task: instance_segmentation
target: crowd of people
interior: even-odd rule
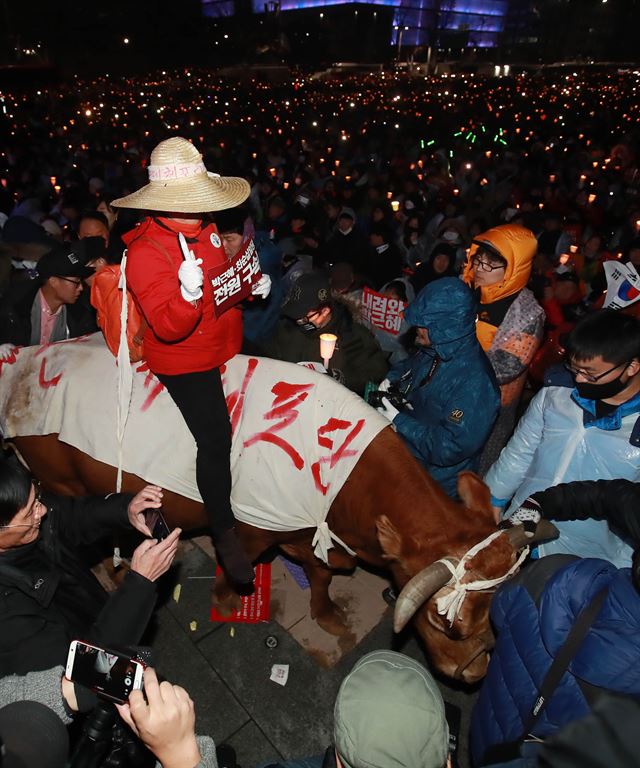
[[[374,401],[422,466],[455,499],[459,472],[473,469],[485,479],[499,525],[534,525],[542,516],[555,520],[560,538],[537,548],[535,560],[496,593],[491,612],[497,642],[472,720],[470,739],[473,765],[575,765],[630,765],[640,688],[640,528],[636,510],[640,465],[640,188],[636,73],[603,71],[488,80],[466,75],[416,80],[380,73],[328,82],[297,76],[286,86],[232,84],[197,71],[75,82],[75,87],[0,94],[7,137],[0,158],[0,364],[14,360],[16,347],[46,344],[101,331],[112,354],[145,361],[173,398],[197,444],[196,476],[220,564],[237,588],[251,590],[253,567],[236,536],[230,501],[230,426],[218,369],[238,351],[315,366],[349,389]],[[154,582],[170,567],[180,531],[159,543],[147,538],[134,552],[130,576],[108,600],[73,551],[114,531],[131,527],[150,538],[141,510],[161,504],[161,489],[149,485],[137,495],[73,501],[43,495],[28,471],[6,458],[0,466],[0,642],[1,706],[33,690],[64,719],[96,704],[92,696],[62,677],[66,646],[77,635],[109,645],[136,645],[154,605]],[[333,765],[445,766],[449,739],[442,701],[427,669],[399,654],[380,652],[360,661],[337,696]],[[146,672],[147,702],[135,693],[120,715],[165,766],[214,765],[211,742],[195,739],[189,696]],[[242,254],[250,241],[256,248],[261,275],[243,301],[220,314],[209,274]],[[392,744],[376,743],[377,722],[396,722]],[[113,623],[113,605],[125,606],[130,620]],[[321,342],[327,333],[337,342],[329,357]],[[123,300],[129,306],[126,329],[120,327]],[[322,757],[286,764],[322,766]],[[375,301],[395,317],[372,313]]]

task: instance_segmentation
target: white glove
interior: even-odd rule
[[[271,290],[272,285],[272,281],[269,275],[263,274],[259,280],[253,285],[251,291],[252,295],[262,297],[260,298],[266,299],[269,294]]]
[[[379,413],[387,418],[392,423],[396,417],[399,413],[399,410],[392,405],[388,398],[384,397],[381,400],[381,405],[376,409]]]
[[[378,390],[380,391],[384,391],[384,392],[388,391],[391,385],[390,379],[386,378],[378,384]]]
[[[189,248],[183,235],[179,233],[178,238],[184,259],[178,271],[178,277],[181,284],[181,294],[186,301],[191,302],[199,299],[203,296],[202,287],[204,280],[203,272],[199,265],[203,263],[201,258],[196,260],[194,254]]]
[[[178,273],[178,277],[181,284],[181,292],[184,299],[190,302],[201,298],[203,294],[202,287],[204,279],[203,272],[200,266],[202,259],[185,261],[181,264]]]
[[[14,358],[14,352],[17,348],[14,344],[10,343],[0,344],[0,361],[8,361]]]

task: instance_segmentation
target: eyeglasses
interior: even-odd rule
[[[66,277],[58,276],[58,279],[74,284],[75,286],[79,286],[82,282],[83,281],[79,278],[70,278]]]
[[[40,483],[37,481],[33,481],[33,486],[35,493],[34,501],[26,515],[26,518],[31,518],[38,507],[42,505],[42,499]],[[0,525],[0,530],[3,530],[18,527],[34,527],[34,523],[23,523],[17,524]]]
[[[505,269],[505,265],[503,264],[492,265],[490,262],[482,260],[479,256],[474,255],[471,260],[471,265],[477,270],[486,272],[490,272],[501,269]]]
[[[621,367],[630,365],[630,361],[619,364],[598,375],[589,374],[582,370],[574,368],[567,360],[563,364],[566,369],[574,376],[581,375],[588,383],[595,383],[614,371]]]
[[[314,310],[308,314],[303,317],[296,320],[297,325],[302,325],[314,322],[310,319],[320,314],[318,310]]]

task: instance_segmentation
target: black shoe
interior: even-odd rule
[[[216,757],[219,768],[237,768],[237,759],[235,750],[229,744],[220,744],[216,746]]]
[[[393,607],[397,600],[397,593],[393,587],[388,587],[382,591],[382,596],[387,604]]]
[[[214,539],[214,545],[219,559],[219,563],[224,570],[229,580],[240,587],[247,587],[253,584],[255,580],[255,573],[251,562],[243,549],[234,529],[225,530]]]

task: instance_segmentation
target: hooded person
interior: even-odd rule
[[[500,386],[501,404],[500,414],[485,448],[479,466],[480,472],[483,476],[496,459],[512,433],[515,426],[517,411],[530,364],[542,341],[544,324],[544,312],[527,286],[537,248],[537,242],[532,231],[517,225],[508,224],[496,227],[478,235],[472,242],[463,276],[464,281],[479,291],[480,304],[476,329],[479,342],[488,356]]]
[[[489,360],[477,340],[475,331],[477,302],[473,292],[457,278],[448,277],[432,282],[423,289],[405,311],[406,324],[416,327],[416,353],[393,367],[380,388],[393,388],[405,397],[412,409],[397,410],[385,397],[380,412],[389,418],[414,455],[449,495],[455,498],[457,475],[464,470],[475,470],[482,450],[496,418],[500,404],[498,384]]]
[[[417,265],[411,279],[412,286],[417,293],[428,284],[435,280],[445,277],[457,277],[458,273],[456,269],[456,251],[455,247],[444,242],[436,244],[433,249],[427,260]]]
[[[220,563],[230,580],[241,588],[250,588],[254,578],[253,568],[236,535],[230,501],[231,483],[230,461],[231,429],[219,368],[240,350],[242,339],[242,319],[240,306],[236,305],[216,317],[212,282],[207,275],[228,262],[216,225],[203,222],[203,214],[235,207],[244,202],[250,194],[249,184],[243,178],[221,177],[207,171],[201,155],[189,141],[180,137],[173,137],[159,143],[151,153],[148,184],[136,192],[111,202],[114,208],[130,208],[148,211],[141,223],[123,237],[128,249],[125,272],[128,286],[147,324],[143,339],[145,356],[150,369],[166,388],[180,410],[197,444],[196,481],[208,516],[212,537]],[[267,275],[252,286],[252,294],[264,298],[269,294],[271,282]]]

